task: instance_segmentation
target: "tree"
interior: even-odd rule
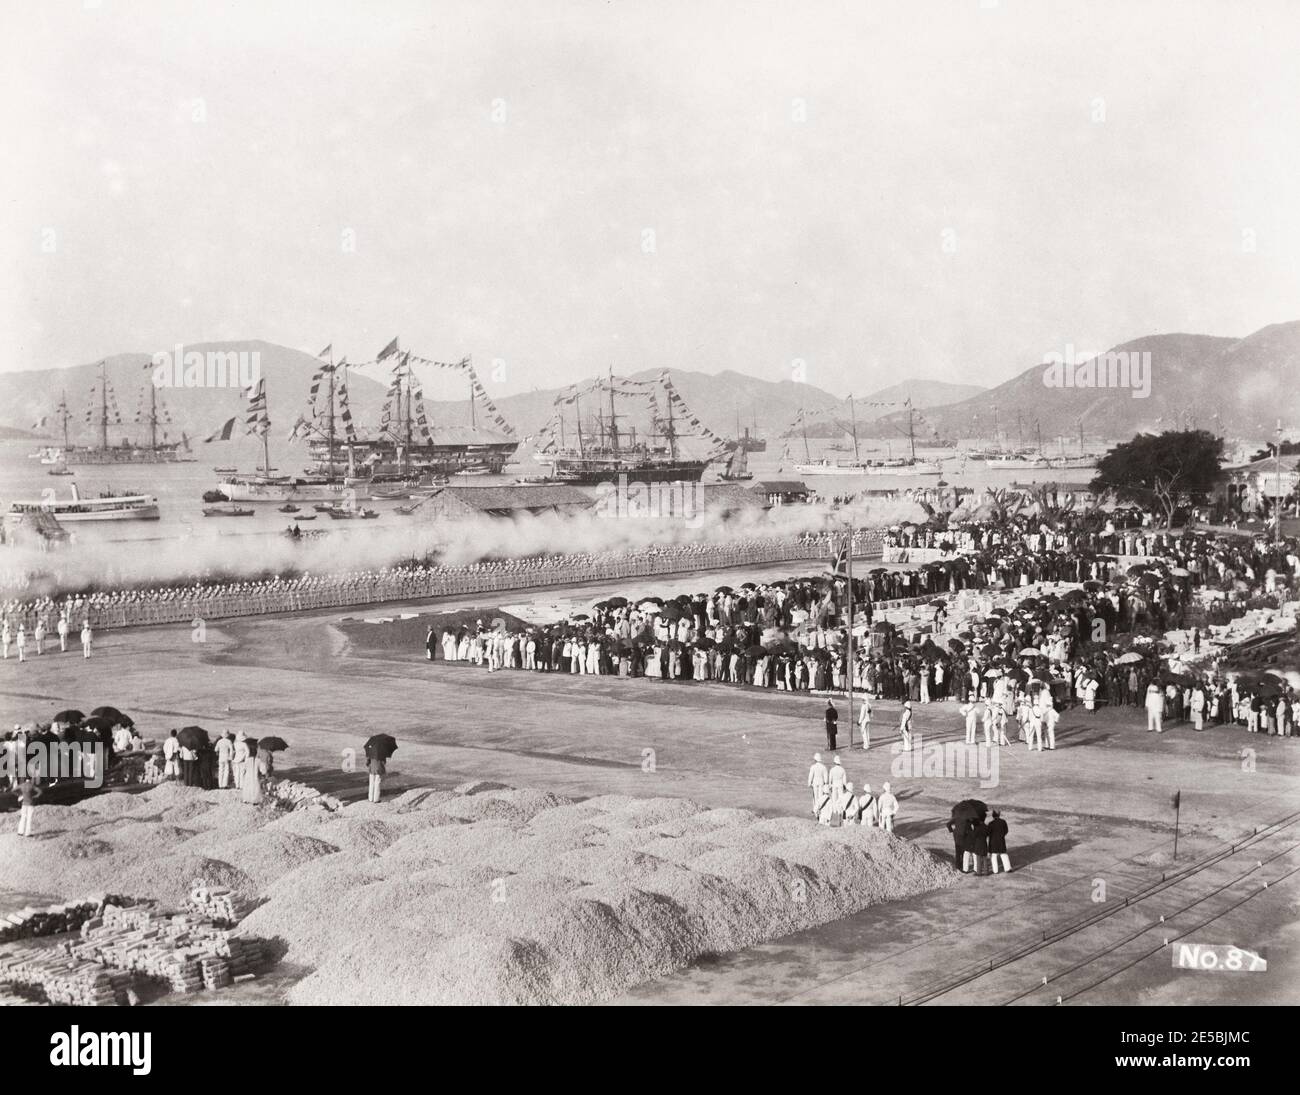
[[[1220,472],[1223,459],[1223,440],[1204,429],[1140,435],[1111,449],[1098,464],[1097,473],[1089,486],[1096,494],[1110,489],[1120,500],[1163,510],[1166,525],[1172,525],[1179,504],[1202,497],[1212,489]]]
[[[1278,454],[1276,445],[1271,444],[1254,453],[1250,458],[1249,463],[1254,463],[1264,459],[1272,459]],[[1280,447],[1280,456],[1285,457],[1291,455],[1300,455],[1300,441],[1283,440]]]

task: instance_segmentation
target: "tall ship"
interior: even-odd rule
[[[61,499],[50,496],[37,500],[16,500],[11,503],[6,515],[6,522],[22,521],[27,514],[46,513],[60,522],[94,522],[128,520],[157,520],[161,516],[156,497],[143,494],[128,495],[106,492],[96,497],[82,497],[74,483],[69,498]]]
[[[491,403],[467,358],[455,366],[466,373],[470,387],[468,425],[431,423],[427,412],[422,387],[413,369],[410,354],[400,354],[387,391],[377,432],[363,435],[355,426],[348,402],[345,360],[338,368],[330,366],[314,379],[308,414],[299,420],[303,435],[307,436],[312,473],[329,477],[346,477],[355,486],[369,486],[378,498],[409,483],[424,485],[456,475],[500,475],[518,448],[519,442]],[[479,422],[480,413],[490,416],[497,428],[488,428]]]
[[[443,426],[430,424],[421,387],[412,365],[412,355],[395,350],[396,340],[378,359],[397,355],[377,431],[367,431],[354,421],[348,396],[347,359],[334,363],[332,345],[318,355],[321,362],[311,380],[306,407],[295,423],[290,439],[307,441],[308,465],[300,475],[274,475],[270,462],[268,438],[270,425],[264,382],[260,380],[251,393],[245,431],[262,438],[264,462],[251,474],[225,473],[217,488],[230,502],[262,502],[405,499],[454,475],[499,474],[520,444],[487,395],[467,359],[453,366],[467,373],[471,390],[469,426]],[[479,412],[489,414],[498,428],[488,430],[477,423]]]
[[[1079,425],[1078,453],[1073,455],[1067,455],[1064,450],[1064,440],[1061,444],[1062,451],[1060,455],[1049,458],[1050,466],[1054,468],[1065,469],[1096,469],[1098,457],[1087,452],[1084,439],[1082,420]]]
[[[905,458],[888,457],[883,460],[863,460],[860,455],[853,398],[850,394],[848,401],[850,409],[854,459],[834,462],[826,459],[816,462],[809,460],[808,439],[805,423],[803,433],[806,463],[794,465],[796,472],[806,475],[838,475],[843,476],[884,475],[941,475],[941,466],[937,461],[920,459],[916,455],[915,441],[914,414],[910,398],[903,403],[908,412],[908,435],[910,447],[910,456]],[[800,416],[801,423],[804,417],[802,410]]]
[[[611,371],[584,386],[572,386],[556,398],[556,414],[543,430],[543,441],[538,450],[537,461],[552,466],[551,481],[588,486],[609,482],[647,483],[699,481],[708,466],[736,448],[713,433],[689,410],[665,372],[652,381],[640,381],[615,376]],[[706,458],[687,458],[680,453],[678,421],[687,420],[714,448]],[[628,417],[617,410],[617,399],[642,402],[649,414],[650,436],[638,437],[636,429],[619,425]],[[594,431],[583,421],[582,398],[585,394],[596,406]],[[566,434],[565,407],[575,407],[574,444],[569,444]]]
[[[1023,444],[1023,431],[1021,427],[1021,416],[1017,412],[1017,430],[1020,442],[1016,448],[1010,450],[1000,443],[997,449],[983,452],[978,455],[972,452],[966,454],[968,459],[982,459],[987,468],[995,470],[1036,470],[1047,469],[1053,465],[1042,449],[1041,429],[1036,425],[1038,440],[1037,447],[1027,446]],[[995,433],[996,431],[996,409],[995,411]]]
[[[140,393],[140,401],[132,424],[143,429],[133,432],[124,421],[113,387],[107,376],[106,362],[100,361],[99,376],[92,390],[92,399],[85,412],[83,425],[95,428],[97,443],[88,445],[70,443],[69,424],[73,416],[64,393],[55,411],[55,420],[61,428],[62,447],[59,459],[48,461],[43,457],[42,462],[76,465],[153,464],[190,462],[194,460],[188,439],[183,432],[177,440],[170,439],[171,415],[156,386],[147,378]],[[115,441],[111,441],[110,430],[122,435]],[[132,432],[138,433],[134,439],[127,435]],[[146,366],[147,377],[152,366]]]

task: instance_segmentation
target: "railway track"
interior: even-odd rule
[[[1073,1001],[1195,932],[1204,929],[1275,884],[1300,873],[1300,814],[1297,810],[1204,857],[1164,873],[1120,900],[1108,901],[1086,915],[1043,931],[1039,937],[962,967],[898,1000],[905,1007],[940,1001],[947,1004],[971,1003],[1008,1005],[1021,1003],[1062,1004]]]

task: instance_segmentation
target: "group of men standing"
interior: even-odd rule
[[[25,625],[20,624],[15,634],[6,618],[0,625],[0,656],[8,660],[11,646],[16,648],[18,662],[25,662],[29,641]],[[38,619],[33,629],[32,638],[37,656],[43,654],[47,632],[44,619]],[[59,642],[60,652],[66,652],[69,632],[69,623],[67,617],[60,615],[56,625],[56,631]],[[80,635],[84,658],[90,658],[93,635],[88,619],[83,624]]]
[[[884,782],[880,796],[874,796],[870,784],[864,784],[861,795],[857,793],[853,782],[848,780],[846,772],[838,755],[834,756],[832,764],[829,768],[823,763],[820,753],[815,753],[808,775],[807,785],[812,791],[812,812],[821,824],[829,826],[837,823],[844,825],[856,823],[865,826],[877,826],[892,833],[899,808],[898,798],[892,793],[890,782]]]

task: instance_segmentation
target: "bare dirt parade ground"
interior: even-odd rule
[[[1064,712],[1055,752],[1028,753],[1019,742],[997,751],[997,786],[904,767],[895,745],[898,703],[876,701],[871,750],[848,746],[846,702],[837,696],[841,714],[840,756],[856,784],[891,781],[902,805],[894,833],[951,864],[953,847],[945,826],[952,802],[975,796],[1002,810],[1010,825],[1011,876],[953,878],[950,884],[730,953],[702,956],[681,970],[626,989],[615,999],[631,1003],[1287,1003],[1298,1003],[1300,827],[1296,790],[1300,768],[1295,743],[1226,726],[1196,733],[1183,723],[1161,736],[1146,733],[1138,709]],[[805,777],[814,751],[826,752],[821,717],[825,697],[712,684],[487,670],[426,660],[422,643],[403,636],[425,625],[402,617],[468,610],[545,618],[617,593],[639,597],[801,572],[786,563],[766,573],[712,573],[345,612],[249,619],[208,626],[199,643],[188,626],[100,633],[89,662],[78,651],[0,663],[0,712],[8,724],[46,718],[61,708],[115,702],[155,739],[186,723],[288,740],[276,771],[352,801],[365,798],[365,771],[346,771],[345,757],[373,733],[389,732],[401,743],[383,790],[387,799],[415,787],[446,789],[484,779],[579,800],[605,795],[689,799],[710,809],[741,809],[772,818],[806,818],[810,835],[832,836],[811,823]],[[1173,970],[1170,946],[1180,940],[1262,949],[1269,971],[1251,976]],[[961,741],[961,719],[952,701],[918,706],[915,724],[926,745]],[[287,988],[308,970],[289,966],[267,981],[222,994],[224,1000],[262,999]],[[1174,862],[1172,794],[1183,791],[1178,857]],[[24,900],[2,878],[0,900]],[[400,627],[400,644],[384,637]]]

